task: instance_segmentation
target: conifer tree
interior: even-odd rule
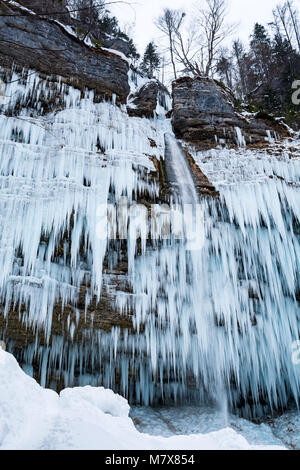
[[[158,69],[160,65],[160,57],[157,51],[157,46],[153,43],[155,42],[150,42],[146,48],[144,55],[142,64],[141,66],[142,70],[150,79],[154,77],[154,74]]]

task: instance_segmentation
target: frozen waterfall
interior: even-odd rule
[[[169,134],[165,134],[165,143],[166,147],[165,152],[165,161],[168,180],[172,186],[172,183],[177,190],[179,198],[183,204],[195,204],[198,202],[198,198],[193,180],[185,154],[173,135]]]
[[[158,214],[149,234],[147,224],[131,225],[130,210],[144,199],[159,205],[159,182],[152,176],[155,171],[154,160],[161,161],[166,153],[165,165],[170,166],[182,203],[193,203],[198,199],[184,155],[173,136],[170,121],[161,113],[153,120],[129,118],[125,108],[119,108],[110,102],[95,103],[92,91],[83,93],[53,79],[43,80],[36,73],[23,71],[22,76],[12,71],[5,93],[11,98],[0,107],[0,294],[2,310],[0,316],[0,338],[19,359],[27,373],[38,376],[42,384],[54,387],[91,384],[113,388],[132,400],[146,404],[182,400],[210,401],[222,388],[232,409],[242,408],[247,416],[283,407],[292,399],[299,403],[300,369],[292,360],[292,345],[299,340],[300,324],[299,296],[300,290],[300,158],[288,158],[288,149],[283,148],[275,155],[243,149],[235,150],[218,149],[193,155],[195,159],[219,192],[220,198],[201,198],[205,239],[201,250],[188,250],[186,238],[164,237],[164,214]],[[117,320],[104,328],[98,306],[103,304],[104,293]],[[122,227],[135,229],[138,234],[134,242],[126,236],[117,241]],[[109,212],[109,207],[122,205],[123,214]],[[23,332],[16,340],[11,333],[17,329]],[[107,238],[99,236],[99,224],[106,234]],[[53,104],[53,108],[43,109],[45,101]]]

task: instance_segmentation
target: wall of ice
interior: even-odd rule
[[[98,212],[100,207],[107,204],[109,195],[113,194],[116,201],[123,195],[130,201],[139,194],[146,193],[154,197],[158,187],[146,176],[154,167],[146,154],[160,154],[159,143],[157,149],[151,149],[148,138],[157,139],[157,132],[151,123],[128,119],[126,112],[111,103],[93,104],[93,92],[88,92],[82,97],[80,91],[58,84],[43,81],[35,74],[29,72],[21,82],[15,72],[6,88],[7,104],[2,107],[4,113],[0,116],[1,232],[0,239],[1,261],[0,277],[1,301],[5,306],[5,315],[9,309],[11,301],[26,304],[27,322],[41,326],[51,332],[51,312],[56,301],[76,303],[76,292],[87,276],[91,287],[90,295],[96,294],[99,298],[102,285],[102,264],[106,252],[107,240],[102,240],[97,236]],[[63,110],[38,116],[28,103],[34,101],[39,115],[42,111],[39,99],[41,92],[47,101],[63,99]],[[63,255],[58,260],[55,252],[63,243]],[[21,111],[14,116],[17,106]]]

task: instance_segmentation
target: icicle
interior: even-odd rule
[[[241,129],[239,127],[235,127],[236,137],[238,147],[246,147],[246,143],[245,138],[242,133]]]

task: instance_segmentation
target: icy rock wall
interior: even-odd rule
[[[105,209],[108,203],[119,201],[125,196],[129,202],[144,198],[154,201],[158,199],[158,186],[149,175],[155,169],[149,156],[159,158],[164,154],[164,134],[171,131],[169,121],[160,113],[152,120],[129,118],[125,109],[116,107],[113,103],[94,103],[92,92],[81,93],[59,82],[53,87],[30,71],[22,79],[14,72],[5,92],[9,102],[3,104],[0,125],[0,212],[1,216],[0,247],[0,292],[4,316],[8,318],[12,305],[20,310],[20,319],[26,328],[45,331],[48,343],[40,345],[38,337],[22,351],[24,367],[33,374],[33,364],[38,361],[42,384],[47,384],[54,369],[64,385],[102,385],[116,389],[131,399],[145,404],[168,399],[226,400],[232,408],[243,406],[245,414],[258,414],[267,409],[282,408],[290,399],[299,400],[300,370],[292,360],[292,345],[299,340],[299,243],[300,171],[298,158],[289,159],[287,149],[278,155],[251,152],[245,149],[237,151],[217,150],[192,155],[219,192],[220,198],[202,199],[201,204],[204,215],[205,242],[201,250],[187,250],[186,240],[164,239],[162,224],[157,224],[153,243],[146,239],[146,228],[139,225],[141,243],[130,239],[126,245],[128,265],[128,292],[117,292],[116,307],[126,319],[129,315],[134,329],[116,327],[106,332],[93,329],[92,323],[85,328],[81,342],[71,341],[77,323],[67,322],[71,338],[51,334],[53,307],[58,303],[71,305],[76,311],[80,286],[86,287],[86,309],[94,297],[100,304],[103,281],[103,264],[105,257],[114,257],[106,237],[99,238],[97,221],[99,206]],[[61,109],[45,114],[40,107],[39,93],[59,101]],[[131,82],[131,90],[142,85]]]

